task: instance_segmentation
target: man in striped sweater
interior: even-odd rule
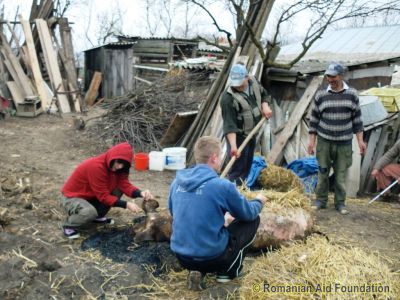
[[[335,175],[334,192],[334,203],[336,210],[342,214],[347,214],[348,210],[345,207],[346,191],[345,183],[347,169],[352,165],[352,142],[353,134],[356,134],[359,147],[360,153],[364,155],[366,149],[366,145],[363,140],[363,124],[361,118],[361,113],[357,91],[349,86],[343,81],[344,67],[338,63],[331,63],[325,73],[326,79],[329,85],[326,90],[321,90],[316,94],[310,120],[308,154],[314,154],[314,150],[316,143],[316,156],[319,164],[318,183],[316,190],[316,198],[315,209],[321,209],[326,208],[328,199],[329,185],[329,171],[332,166]]]

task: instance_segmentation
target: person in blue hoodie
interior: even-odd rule
[[[222,163],[222,149],[220,141],[213,137],[206,136],[200,138],[195,145],[194,153],[196,164],[193,168],[186,169],[178,171],[175,179],[170,188],[168,203],[170,212],[173,218],[171,241],[170,245],[171,249],[176,255],[181,265],[189,270],[188,283],[189,289],[200,290],[205,288],[204,277],[206,273],[217,273],[217,282],[227,282],[240,275],[242,264],[248,248],[254,240],[260,221],[259,214],[267,198],[259,193],[253,201],[249,201],[237,191],[235,184],[218,176]],[[226,227],[224,217],[228,212],[235,220]]]

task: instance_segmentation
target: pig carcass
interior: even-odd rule
[[[252,249],[259,250],[269,248],[278,248],[287,244],[291,241],[305,238],[305,237],[311,233],[315,222],[313,214],[299,207],[286,209],[284,214],[269,211],[264,208],[260,214],[260,224],[257,231],[256,237],[252,245]]]
[[[158,201],[153,199],[142,202],[142,208],[146,215],[144,224],[140,223],[134,226],[135,235],[134,240],[137,244],[144,241],[155,241],[160,242],[169,241],[172,233],[172,217],[167,209],[156,211],[159,206]]]
[[[313,214],[301,208],[295,208],[285,209],[284,214],[269,211],[264,208],[260,214],[260,224],[254,241],[251,247],[255,250],[274,248],[278,248],[293,240],[302,239],[312,232],[314,221]],[[146,214],[145,221],[135,226],[135,236],[134,241],[138,243],[144,241],[156,241],[158,242],[169,241],[172,233],[172,217],[167,209],[156,211],[159,205],[156,199],[142,202],[142,208]],[[226,224],[234,219],[226,215]]]

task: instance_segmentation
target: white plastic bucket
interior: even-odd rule
[[[158,151],[151,151],[149,154],[149,170],[162,171],[164,170],[166,159],[166,155],[164,152]]]
[[[165,165],[165,169],[174,170],[184,169],[186,166],[186,155],[187,149],[183,147],[173,147],[169,148],[165,148],[162,150],[166,155]]]

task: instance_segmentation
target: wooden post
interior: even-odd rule
[[[67,75],[67,77],[73,91],[77,91],[79,90],[77,82],[77,78],[75,64],[74,53],[71,34],[71,29],[68,23],[68,18],[60,18],[58,22],[59,22],[59,28],[62,47],[62,51],[60,48],[60,55],[62,59]],[[82,100],[79,92],[75,93],[77,94],[72,94],[72,99],[74,106],[76,112],[81,112]]]
[[[322,75],[317,77],[314,77],[298,103],[292,113],[282,132],[277,139],[272,148],[270,152],[268,157],[268,161],[275,164],[279,165],[283,157],[283,151],[285,146],[287,142],[293,134],[296,127],[301,120],[307,108],[311,102],[320,85],[323,79]]]

